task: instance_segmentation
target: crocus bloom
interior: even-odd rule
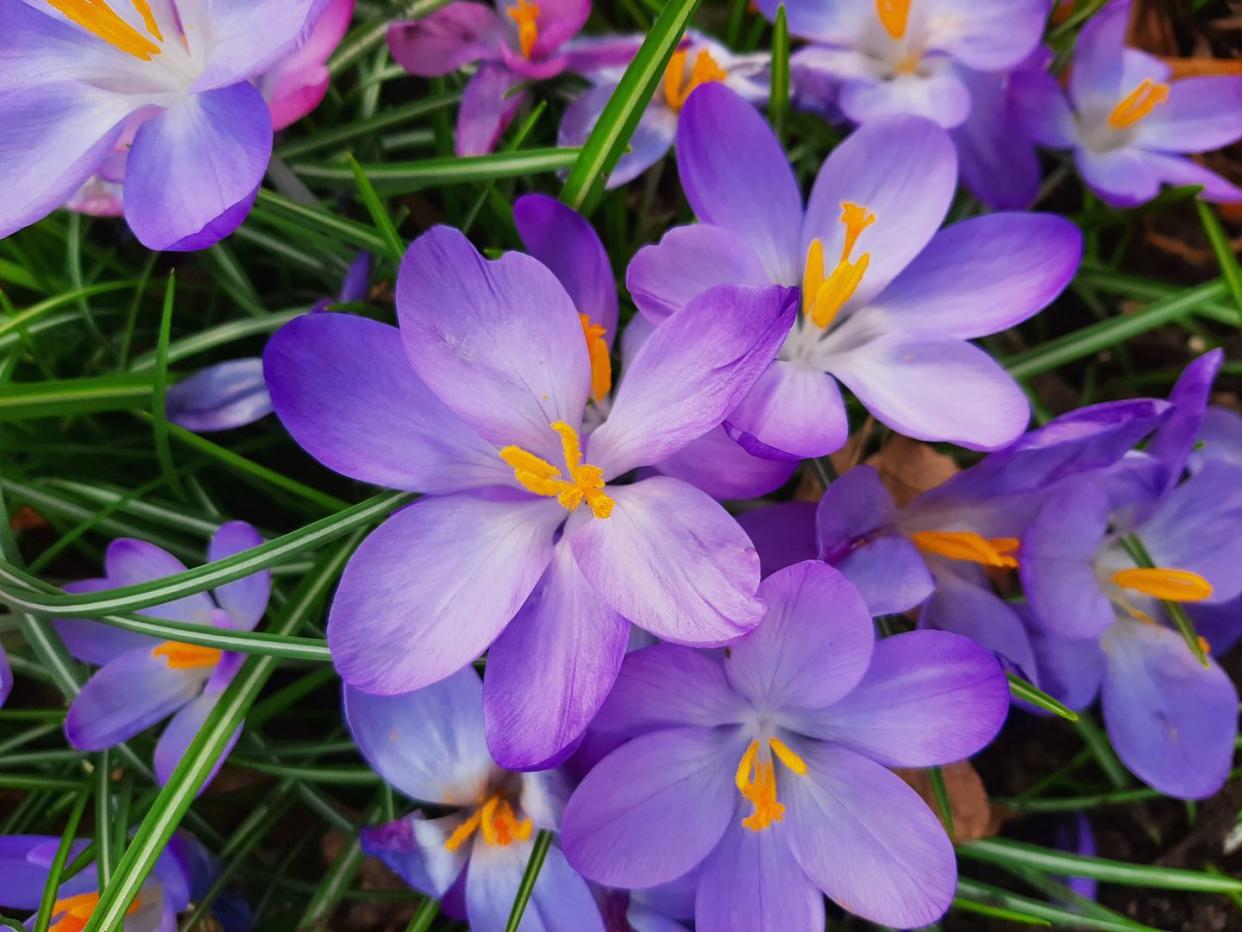
[[[2,647],[0,647],[0,706],[2,706],[7,699],[13,684],[13,678],[11,668],[6,655]]]
[[[577,307],[553,273],[531,257],[513,252],[487,262],[459,231],[438,226],[414,241],[401,264],[396,297],[400,329],[344,314],[307,314],[275,333],[265,352],[265,371],[276,412],[297,441],[322,463],[356,479],[427,494],[373,531],[349,560],[329,613],[328,639],[343,680],[367,692],[390,695],[430,685],[461,669],[490,647],[484,693],[487,735],[494,758],[510,769],[530,768],[567,754],[606,696],[625,651],[631,621],[663,639],[716,645],[745,632],[759,620],[758,558],[736,522],[709,496],[687,483],[663,475],[622,486],[615,480],[639,467],[659,462],[715,426],[753,384],[774,353],[794,314],[793,293],[778,287],[730,286],[707,292],[649,338],[626,372],[605,422],[584,439],[584,413],[597,376],[598,309]]]
[[[65,735],[72,746],[86,751],[112,747],[171,715],[172,719],[160,738],[155,750],[155,769],[161,783],[167,780],[218,699],[241,667],[243,655],[175,641],[162,641],[90,620],[59,619],[54,624],[74,657],[101,666],[74,700],[65,721]],[[270,591],[270,573],[265,571],[198,594],[142,610],[139,614],[231,630],[251,631],[264,615]],[[67,592],[97,592],[159,579],[187,570],[180,560],[157,546],[137,539],[121,538],[109,545],[105,557],[106,577],[66,585]],[[209,542],[208,559],[213,562],[263,543],[258,531],[243,521],[223,523]]]
[[[887,767],[927,767],[963,759],[983,747],[999,730],[1008,709],[1008,686],[1000,667],[987,652],[963,637],[925,630],[878,641],[862,596],[840,573],[822,563],[807,560],[770,575],[760,587],[768,612],[757,629],[720,652],[702,653],[676,645],[660,644],[629,654],[597,725],[630,738],[589,772],[566,806],[562,839],[569,862],[590,880],[626,889],[665,883],[699,867],[695,917],[698,928],[717,930],[821,930],[826,926],[822,893],[863,918],[902,929],[929,924],[944,912],[954,896],[956,872],[952,847],[939,821],[917,794]]]
[[[647,106],[630,140],[629,148],[621,157],[609,178],[607,187],[614,188],[631,180],[664,157],[676,139],[679,117],[691,93],[704,84],[722,83],[751,103],[764,103],[769,97],[768,71],[770,58],[767,54],[735,55],[722,45],[703,35],[692,32],[671,58],[659,88]],[[561,146],[579,146],[585,142],[624,73],[624,67],[612,66],[585,74],[594,86],[580,95],[566,110],[561,123],[558,140]]]
[[[677,133],[677,161],[683,189],[700,223],[671,229],[657,245],[640,249],[627,271],[627,284],[640,311],[653,320],[675,319],[686,302],[713,284],[774,282],[802,286],[802,314],[791,328],[777,358],[748,397],[725,421],[731,435],[753,454],[799,459],[828,454],[843,445],[849,429],[837,381],[843,382],[881,422],[912,438],[949,441],[974,449],[997,449],[1018,437],[1029,418],[1025,394],[994,360],[967,341],[1012,327],[1047,305],[1072,278],[1081,254],[1081,236],[1074,224],[1054,215],[1006,212],[967,220],[937,232],[955,192],[957,171],[953,146],[944,130],[921,117],[899,117],[865,124],[832,152],[821,168],[805,210],[794,174],[775,136],[757,112],[727,88],[710,85],[696,91],[686,105]]]
[[[266,101],[250,81],[300,44],[325,5],[325,0],[259,0],[255,2],[187,0],[149,4],[143,0],[120,0],[114,5],[83,0],[39,0],[33,3],[6,2],[0,12],[0,124],[9,128],[0,147],[0,187],[7,192],[0,213],[0,237],[31,224],[68,200],[107,160],[125,133],[134,132],[127,160],[124,211],[127,222],[142,243],[152,249],[185,250],[207,247],[235,229],[248,213],[268,164],[272,145],[272,119]]]
[[[1226,146],[1242,138],[1242,76],[1211,76],[1171,80],[1169,66],[1147,53],[1124,47],[1130,8],[1129,0],[1115,0],[1084,26],[1076,44],[1066,95],[1050,74],[1028,72],[1014,78],[1016,97],[1026,131],[1043,146],[1073,150],[1075,163],[1085,183],[1101,198],[1114,206],[1130,207],[1155,197],[1162,183],[1203,186],[1202,196],[1209,201],[1234,202],[1242,200],[1242,190],[1185,156]]]
[[[353,738],[373,769],[409,798],[453,810],[433,819],[418,811],[385,825],[364,829],[361,838],[365,853],[379,858],[414,888],[439,899],[464,887],[465,910],[471,929],[483,932],[504,930],[538,830],[557,831],[568,787],[559,771],[522,773],[503,771],[491,758],[484,735],[483,686],[472,669],[464,669],[426,688],[403,695],[375,696],[345,686],[344,707]],[[525,932],[564,930],[603,931],[603,922],[586,882],[569,866],[557,844],[550,845],[520,927]]]

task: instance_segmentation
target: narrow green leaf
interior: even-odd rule
[[[348,786],[369,786],[379,784],[382,780],[377,773],[368,767],[362,766],[298,766],[267,762],[235,755],[231,759],[231,764],[264,773],[308,782]]]
[[[393,107],[387,107],[372,117],[323,129],[319,129],[305,137],[288,142],[279,147],[279,153],[286,161],[317,151],[341,145],[357,138],[391,128],[405,126],[421,117],[440,109],[453,106],[459,103],[462,95],[458,91],[428,96],[409,104]]]
[[[1239,319],[1242,324],[1242,271],[1232,245],[1220,222],[1214,207],[1201,199],[1195,201],[1200,220],[1216,258],[1220,271],[1235,304]]]
[[[347,845],[341,852],[328,870],[296,926],[300,930],[325,928],[331,914],[344,895],[351,881],[357,873],[363,859],[363,854],[359,835],[355,832]],[[365,821],[373,823],[378,817],[381,806],[377,801],[365,816]]]
[[[364,225],[333,214],[321,209],[296,202],[267,189],[260,188],[254,213],[262,217],[266,209],[278,217],[282,216],[304,227],[377,253],[382,253],[387,245],[380,235]],[[353,184],[354,175],[348,166],[341,166],[346,178]]]
[[[1078,721],[1080,717],[1077,713],[1024,679],[1012,673],[1007,674],[1012,695],[1072,722]]]
[[[152,400],[154,379],[151,373],[132,373],[126,374],[21,383],[8,383],[0,394],[0,422],[7,422],[50,417],[60,417],[91,412],[129,410],[145,408]]]
[[[78,794],[61,836],[60,842],[51,864],[42,894],[34,925],[34,932],[47,932],[53,915],[53,908],[60,887],[62,875],[80,822],[90,794],[83,789]]]
[[[1148,927],[1126,921],[1114,921],[1081,915],[1064,908],[1012,893],[1003,889],[966,878],[959,877],[957,890],[959,895],[967,897],[975,902],[993,906],[1032,918],[1042,918],[1060,927],[1068,929],[1099,930],[1103,932],[1159,932]]]
[[[790,108],[790,41],[785,7],[783,3],[778,6],[773,28],[769,110],[769,120],[778,139],[784,144],[786,137],[787,121]]]
[[[440,186],[473,183],[559,171],[574,165],[580,150],[576,148],[541,148],[479,156],[438,158],[409,162],[392,162],[376,165],[363,165],[364,170],[377,191],[389,195],[408,194],[432,185]],[[290,167],[305,179],[337,186],[348,186],[354,184],[354,176],[348,165],[328,163],[295,163]]]
[[[941,819],[950,838],[954,837],[955,831],[950,797],[946,785],[942,768],[938,766],[933,766],[928,770],[931,787],[937,803]]]
[[[355,179],[361,200],[371,216],[372,220],[386,244],[386,248],[383,253],[395,264],[399,264],[404,253],[405,246],[388,212],[363,168],[351,154],[346,159]]]
[[[1046,918],[1010,909],[990,905],[972,900],[959,895],[954,898],[953,907],[962,911],[1020,924],[1047,927],[1052,927],[1052,922]]]
[[[1160,600],[1163,607],[1175,624],[1191,652],[1202,667],[1206,668],[1210,666],[1208,653],[1184,607],[1179,602]],[[1128,534],[1121,538],[1122,546],[1140,568],[1155,568],[1155,563],[1139,537],[1135,534]]]
[[[506,932],[517,932],[552,840],[552,833],[547,830],[540,830],[532,847],[531,855],[518,888],[506,927]]]
[[[113,846],[111,812],[111,780],[109,752],[106,748],[95,757],[94,788],[95,841],[98,849],[97,867],[101,885],[106,884],[111,878],[113,862],[112,857]]]
[[[1083,714],[1074,724],[1076,730],[1099,767],[1114,787],[1119,790],[1128,786],[1131,782],[1127,771],[1115,752],[1106,734],[1089,715]]]
[[[407,932],[427,932],[439,912],[440,904],[436,898],[428,896],[423,900],[407,928]]]
[[[122,281],[90,285],[62,293],[31,306],[16,314],[0,318],[0,337],[19,332],[21,328],[36,320],[44,315],[67,305],[76,303],[80,298],[133,288],[135,281]]]
[[[185,498],[185,491],[174,465],[169,440],[169,424],[167,419],[166,400],[168,353],[175,296],[175,269],[169,273],[166,286],[159,332],[152,390],[152,417],[156,454],[163,475],[167,484],[181,500]]]
[[[0,788],[4,789],[27,790],[51,790],[59,792],[71,792],[81,788],[81,780],[44,776],[40,774],[28,774],[0,773]]]
[[[384,42],[390,23],[394,20],[406,19],[415,20],[426,17],[436,10],[448,4],[451,0],[411,0],[405,3],[397,5],[390,14],[381,15],[378,20],[359,27],[346,36],[328,62],[328,74],[334,78],[353,63]]]

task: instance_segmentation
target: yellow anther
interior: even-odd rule
[[[588,314],[579,314],[588,351],[591,373],[591,397],[598,403],[608,396],[612,385],[611,359],[606,338],[606,329],[601,325],[593,323]]]
[[[498,796],[492,796],[480,810],[481,820],[481,828],[484,839],[491,846],[506,846],[516,841],[524,841],[530,839],[533,829],[533,822],[529,819],[518,821],[511,805],[508,801]]]
[[[708,50],[702,49],[697,54],[692,65],[689,79],[685,81],[685,68],[688,54],[686,50],[677,50],[671,57],[663,78],[663,92],[666,103],[672,110],[679,112],[692,92],[702,84],[723,81],[727,78],[727,72],[722,69]]]
[[[853,296],[869,265],[870,253],[864,253],[852,263],[850,257],[862,232],[875,222],[876,216],[863,206],[850,202],[842,202],[841,222],[845,228],[842,251],[834,270],[825,277],[824,268],[823,245],[821,239],[814,239],[809,246],[803,276],[803,314],[821,329],[829,326],[843,307]]]
[[[778,738],[773,737],[768,740],[771,749],[778,759],[788,768],[799,776],[807,774],[807,766],[804,760]]]
[[[1017,538],[987,538],[972,532],[934,531],[919,531],[910,536],[918,550],[955,560],[977,563],[982,565],[1004,568],[1017,568],[1018,562],[1014,555],[1021,544]]]
[[[1202,636],[1197,636],[1197,642],[1201,652],[1205,656],[1210,655],[1212,647],[1209,641]]]
[[[142,34],[111,8],[105,0],[46,0],[50,5],[75,24],[121,51],[147,62],[162,51],[160,46]],[[146,0],[133,0],[133,6],[143,19],[148,31],[157,40],[162,41],[162,36]]]
[[[193,669],[213,667],[221,660],[222,653],[219,649],[174,641],[164,641],[152,649],[152,657],[164,657],[169,669]]]
[[[1169,95],[1169,85],[1162,83],[1157,83],[1145,77],[1135,89],[1115,106],[1108,116],[1108,125],[1114,129],[1123,129],[1131,127],[1150,115],[1157,105],[1166,101]]]
[[[1130,568],[1117,571],[1113,576],[1113,581],[1118,587],[1135,591],[1161,600],[1179,602],[1192,602],[1201,601],[1211,597],[1213,590],[1211,583],[1202,576],[1191,571],[1160,567],[1150,568]]]
[[[752,741],[741,758],[735,776],[735,783],[740,794],[754,806],[754,812],[742,820],[743,826],[753,831],[760,831],[783,819],[787,807],[778,801],[775,768],[772,754],[794,773],[800,776],[807,774],[807,767],[803,759],[778,738],[773,737],[768,740],[769,753],[762,748],[759,741]]]
[[[465,841],[469,839],[478,828],[482,819],[482,812],[480,808],[473,812],[462,824],[458,826],[445,842],[444,846],[447,851],[456,851]]]
[[[49,932],[81,932],[91,917],[100,899],[98,892],[89,892],[55,900],[52,907],[52,916],[60,916],[58,920],[50,926]],[[141,907],[141,899],[136,896],[126,911],[126,917],[133,914]]]
[[[884,28],[894,40],[900,40],[905,34],[910,12],[911,0],[876,0],[875,6],[877,16]]]
[[[582,454],[577,432],[565,422],[556,422],[550,426],[561,438],[563,454],[569,478],[562,478],[561,470],[545,460],[519,447],[511,445],[500,449],[499,454],[503,461],[514,469],[515,478],[527,490],[537,495],[556,498],[566,510],[573,511],[585,501],[596,518],[610,518],[615,502],[604,492],[605,484],[602,471],[596,466],[582,463]]]
[[[527,0],[517,0],[517,3],[506,10],[507,14],[517,24],[519,44],[523,58],[530,59],[535,45],[538,39],[538,32],[537,21],[540,14],[540,6]]]

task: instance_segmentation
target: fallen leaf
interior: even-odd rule
[[[868,459],[867,463],[876,469],[881,480],[899,507],[904,507],[923,493],[938,486],[961,470],[951,457],[937,451],[930,445],[896,434],[891,436],[878,453]]]
[[[1001,807],[991,804],[981,777],[969,761],[962,761],[941,767],[953,819],[953,841],[958,842],[988,837],[998,833],[1004,821],[1004,813]],[[925,769],[896,769],[896,773],[922,797],[932,811],[939,816],[940,808],[933,791],[929,771]]]

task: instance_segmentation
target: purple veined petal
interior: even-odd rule
[[[54,836],[26,835],[0,835],[0,906],[16,910],[35,910],[39,908],[42,892],[48,878],[47,867],[36,863],[30,859],[30,853],[37,848],[48,844],[57,845],[60,840]],[[87,869],[78,877],[90,877],[93,872]]]
[[[187,571],[185,565],[176,557],[154,544],[131,538],[118,538],[109,545],[105,553],[105,567],[109,587],[126,587],[160,579]],[[138,613],[179,621],[206,623],[215,605],[205,591],[142,610]]]
[[[140,647],[113,660],[94,674],[74,700],[65,721],[65,733],[70,746],[80,750],[100,750],[125,741],[168,716],[192,700],[201,691],[205,678],[202,670],[170,668],[164,658],[155,655],[152,648]]]
[[[630,889],[654,886],[680,877],[703,861],[719,842],[735,812],[737,794],[734,777],[747,743],[742,733],[687,727],[657,731],[634,739],[611,753],[586,776],[569,801],[564,817],[562,844],[571,865],[587,878],[605,885]]]
[[[1028,57],[1041,41],[1048,12],[1048,0],[1000,0],[981,7],[970,0],[931,0],[928,47],[945,52],[967,66],[984,71],[998,71],[1015,67]]]
[[[739,723],[745,718],[746,705],[730,686],[719,660],[700,651],[674,644],[657,643],[629,653],[601,711],[591,727],[611,734],[632,737],[657,729],[692,725],[707,728]]]
[[[94,217],[123,217],[123,183],[109,181],[96,172],[62,205],[66,210]]]
[[[498,56],[503,33],[503,26],[496,11],[488,4],[471,0],[459,0],[416,20],[392,22],[388,27],[387,40],[393,59],[411,74],[421,77],[436,77],[449,74],[476,60]]]
[[[270,159],[273,135],[270,111],[258,90],[247,82],[190,95],[139,128],[128,158],[124,199],[125,219],[142,244],[153,250],[185,251],[206,248],[230,234],[248,215]],[[289,6],[304,6],[307,0],[298,0]]]
[[[629,149],[622,155],[609,178],[606,187],[612,189],[629,182],[660,160],[672,147],[677,127],[677,114],[658,100],[654,100],[646,109],[630,141]],[[585,142],[618,84],[613,80],[590,88],[583,92],[567,107],[558,131],[558,145],[563,147],[580,146]]]
[[[797,467],[797,462],[766,459],[752,455],[731,439],[723,427],[716,427],[655,465],[656,471],[692,484],[718,499],[744,499],[762,496],[778,489],[791,478]]]
[[[52,79],[71,85],[74,94],[83,86],[77,82],[89,83],[106,74],[124,74],[127,79],[141,74],[144,63],[77,27],[50,6],[40,2],[6,3],[0,11],[0,57],[6,65],[0,77],[0,96],[12,92],[24,92],[52,83]],[[126,15],[123,4],[119,15]]]
[[[177,766],[181,761],[190,743],[194,738],[219,700],[220,693],[204,693],[191,701],[176,712],[158,740],[154,756],[155,769],[160,786],[167,784]],[[200,794],[214,778],[240,737],[243,726],[239,725],[228,741],[224,750],[219,756],[200,789]]]
[[[573,785],[569,774],[562,768],[548,770],[526,771],[519,773],[520,787],[515,805],[525,817],[529,817],[537,828],[559,832],[562,815]]]
[[[1242,635],[1242,598],[1236,598],[1230,601],[1218,603],[1201,603],[1185,606],[1194,625],[1196,632],[1208,642],[1214,655],[1221,656],[1227,653]]]
[[[815,503],[800,501],[787,501],[742,512],[736,518],[753,543],[761,560],[761,576],[766,578],[777,571],[798,562],[818,558],[815,537]]]
[[[799,749],[810,771],[804,778],[792,777],[781,783],[781,794],[789,808],[783,823],[794,858],[815,884],[844,909],[879,924],[903,928],[921,927],[938,919],[951,904],[956,884],[956,866],[952,846],[940,823],[920,797],[904,781],[880,765],[848,749],[817,742],[803,742]]]
[[[1225,407],[1209,406],[1203,415],[1195,450],[1190,454],[1189,467],[1192,472],[1198,471],[1205,462],[1216,460],[1242,465],[1242,415]]]
[[[363,302],[367,299],[370,277],[372,273],[374,262],[374,257],[372,253],[364,250],[359,252],[351,263],[342,282],[338,296],[340,303]]]
[[[102,665],[127,652],[143,646],[153,648],[159,643],[156,639],[88,619],[52,619],[57,633],[75,659],[98,665]],[[107,579],[87,579],[68,583],[62,588],[66,593],[77,594],[100,592],[113,587]]]
[[[535,193],[522,196],[513,205],[513,219],[527,252],[553,272],[564,287],[580,314],[587,314],[594,323],[603,325],[608,346],[613,345],[618,327],[617,289],[608,255],[594,227],[578,212],[547,195]]]
[[[1006,77],[963,68],[958,70],[958,76],[971,94],[971,111],[966,121],[951,132],[957,153],[962,180],[975,196],[991,208],[999,210],[1014,210],[1029,207],[1037,197],[1040,180],[1040,165],[1034,144],[1022,131],[1016,120]]]
[[[951,68],[941,67],[928,74],[903,74],[887,80],[871,78],[847,81],[840,90],[839,103],[843,113],[854,122],[862,124],[882,119],[903,116],[922,117],[946,129],[960,126],[969,116],[971,104],[970,92]]]
[[[625,920],[633,932],[686,932],[686,926],[664,915],[651,906],[631,897],[625,911]]]
[[[1020,675],[1038,685],[1038,668],[1030,638],[1017,611],[987,588],[986,578],[981,571],[975,583],[946,572],[940,572],[936,579],[936,588],[920,612],[920,627],[950,632],[969,638],[991,652],[1005,665],[1012,668]]]
[[[790,34],[806,39],[830,42],[852,40],[861,33],[865,25],[874,15],[874,9],[867,3],[842,3],[826,4],[818,0],[757,0],[756,5],[767,19],[774,22],[779,4],[785,6]]]
[[[1242,202],[1242,189],[1215,172],[1188,158],[1151,151],[1142,153],[1142,157],[1147,166],[1159,176],[1160,181],[1174,185],[1201,185],[1203,189],[1199,196],[1208,202],[1232,204]]]
[[[344,712],[351,733],[367,762],[391,785],[413,799],[445,805],[466,806],[478,804],[496,768],[484,738],[482,685],[472,668],[467,668],[423,689],[395,696],[375,696],[346,685],[343,691]]]
[[[1100,640],[1107,660],[1101,693],[1101,706],[1109,738],[1121,759],[1140,779],[1167,795],[1185,799],[1207,798],[1217,792],[1228,777],[1237,732],[1238,696],[1230,677],[1211,659],[1207,668],[1200,665],[1178,632],[1161,626],[1123,620],[1106,631]]]
[[[848,418],[837,384],[831,375],[800,362],[777,359],[771,363],[755,385],[729,414],[724,424],[725,430],[741,447],[754,455],[773,460],[795,463],[803,459],[827,455],[841,449],[848,436]]]
[[[1100,153],[1080,148],[1075,151],[1075,162],[1084,182],[1105,202],[1120,208],[1134,207],[1153,198],[1159,191],[1161,178],[1150,155],[1134,148],[1120,148]]]
[[[329,0],[212,0],[202,8],[201,35],[210,37],[206,42],[206,63],[190,90],[200,93],[225,88],[266,72],[304,43],[328,5]],[[185,22],[186,30],[195,31],[195,25]],[[178,8],[178,14],[189,12]]]
[[[360,836],[361,848],[369,856],[378,858],[414,889],[435,897],[442,897],[459,877],[466,864],[471,845],[462,845],[450,850],[444,845],[467,817],[463,811],[434,819],[427,818],[417,811],[394,821],[361,829]]]
[[[491,500],[462,495],[423,498],[388,519],[365,539],[347,563],[330,609],[327,635],[335,665],[345,683],[375,694],[392,695],[426,687],[458,671],[479,656],[513,618],[539,580],[552,557],[552,536],[566,515],[555,499]]]
[[[1113,0],[1108,5],[1089,19],[1080,32],[1075,47],[1069,82],[1070,95],[1079,112],[1096,111],[1108,112],[1126,92],[1122,87],[1125,38],[1130,12],[1130,0]]]
[[[1009,686],[1003,670],[991,653],[965,637],[943,631],[919,630],[878,640],[869,666],[861,682],[841,700],[823,710],[800,717],[797,731],[856,751],[870,759],[891,767],[925,767],[946,764],[967,758],[989,744],[1005,721],[1010,701]]]
[[[749,631],[762,618],[763,604],[755,595],[759,580],[759,560],[748,538],[722,507],[703,492],[681,481],[659,475],[634,484],[609,490],[616,504],[610,518],[590,520],[570,532],[574,557],[599,598],[623,616],[663,640],[692,645],[719,645]]]
[[[848,553],[833,565],[858,589],[872,616],[903,613],[921,604],[933,593],[935,582],[922,557],[908,539],[898,535],[883,535]]]
[[[560,421],[578,429],[588,395],[590,376],[587,348],[577,310],[554,274],[534,259],[519,253],[507,253],[496,261],[486,261],[458,230],[437,226],[415,240],[403,260],[397,283],[397,307],[405,350],[418,376],[441,400],[486,439],[500,446],[515,444],[551,462],[562,462],[561,441],[549,425]]]
[[[605,423],[590,437],[589,456],[609,480],[638,466],[656,464],[719,424],[753,386],[767,368],[790,329],[796,310],[796,291],[773,285],[769,286],[719,286],[692,299],[683,310],[660,325],[641,348],[624,375]]]
[[[880,532],[891,531],[895,524],[897,512],[894,501],[873,467],[861,464],[847,471],[828,486],[816,508],[815,530],[818,557],[834,565],[857,546],[860,540],[871,537]]]
[[[886,321],[877,324],[870,310],[846,320],[827,342],[820,361],[827,371],[844,383],[874,416],[893,429],[914,439],[946,441],[974,450],[995,450],[1015,441],[1029,422],[1029,404],[1025,395],[1009,374],[981,349],[965,341],[930,331],[903,331]]]
[[[838,257],[844,244],[844,227],[840,220],[843,202],[855,203],[873,213],[877,219],[859,234],[853,256],[871,253],[868,268],[850,304],[861,306],[881,291],[929,242],[948,210],[957,184],[957,159],[948,134],[932,122],[916,117],[898,117],[863,125],[832,151],[819,172],[809,200],[802,231],[803,256],[814,238],[821,238],[825,257]]]
[[[1177,153],[1189,153],[1209,151],[1229,145],[1242,137],[1242,76],[1212,76],[1175,80],[1169,84],[1168,98],[1136,125],[1134,139],[1136,144],[1144,148]]]
[[[606,69],[627,65],[640,46],[643,37],[639,35],[600,35],[598,36],[578,36],[564,44],[560,50],[567,58],[566,70],[575,73],[587,75]]]
[[[501,846],[491,846],[476,838],[466,878],[467,911],[472,932],[505,932],[514,901],[531,855],[533,841],[523,841]],[[575,932],[604,932],[604,925],[597,905],[585,880],[570,867],[559,847],[553,844],[548,850],[519,927],[519,932],[558,932],[571,929]]]
[[[858,590],[837,570],[820,561],[806,561],[781,569],[761,582],[759,593],[767,604],[767,612],[757,629],[732,644],[722,664],[731,687],[749,698],[756,707],[771,710],[796,707],[819,708],[835,703],[857,686],[865,674],[876,640],[871,618]]]
[[[579,570],[566,535],[557,544],[549,566],[521,609],[490,647],[484,686],[484,714],[488,744],[496,761],[508,770],[544,769],[564,760],[600,708],[617,675],[628,643],[629,623],[602,602]]]
[[[343,38],[352,20],[355,5],[354,0],[328,0],[328,4],[304,43],[263,75],[256,83],[269,105],[275,130],[283,129],[312,112],[322,100],[326,92],[330,76],[325,64]]]
[[[166,399],[168,420],[188,429],[200,433],[233,429],[253,423],[272,412],[271,399],[264,379],[262,358],[248,357],[223,362],[203,369],[168,389]]]
[[[1054,76],[1046,71],[1030,69],[1017,72],[1010,77],[1011,98],[1016,119],[1023,133],[1041,145],[1052,148],[1069,148],[1075,145],[1078,135],[1075,119],[1064,91]]]
[[[1076,710],[1084,709],[1092,703],[1098,693],[1104,672],[1104,657],[1098,638],[1069,639],[1050,634],[1033,624],[1028,624],[1027,629],[1036,660],[1039,687],[1070,708]]]
[[[773,281],[793,286],[799,281],[804,257],[800,250],[799,236],[802,217],[802,197],[783,149],[767,123],[751,104],[720,83],[708,83],[696,89],[686,102],[678,126],[676,152],[679,175],[687,199],[700,222],[724,228],[740,235],[760,260]]]
[[[699,929],[744,929],[750,932],[816,932],[825,928],[825,913],[822,894],[794,859],[789,850],[786,832],[780,822],[762,831],[751,831],[740,824],[742,816],[738,815],[703,866],[697,888],[694,917]]]
[[[2,707],[10,694],[13,684],[13,677],[11,667],[2,646],[0,648],[0,707]]]
[[[496,450],[452,412],[419,380],[406,354],[399,331],[392,326],[347,314],[326,313],[301,316],[282,327],[269,341],[264,354],[265,375],[277,415],[299,444],[327,467],[348,476],[381,486],[439,494],[513,481],[513,475]]]
[[[791,55],[791,70],[794,75],[813,75],[816,79],[833,85],[834,100],[843,82],[857,80],[868,81],[875,80],[878,75],[878,64],[876,59],[854,47],[812,44],[798,49]]]
[[[252,630],[258,623],[266,610],[271,591],[271,574],[268,569],[223,585],[213,590],[217,602],[228,614],[235,627],[241,630]],[[213,562],[262,545],[264,539],[253,526],[243,521],[232,521],[221,525],[211,539],[208,551],[208,562]]]
[[[467,85],[458,111],[455,152],[459,156],[470,156],[490,153],[505,130],[513,120],[526,97],[525,92],[514,92],[514,88],[522,81],[521,76],[500,64],[484,63],[478,69]]]
[[[1174,406],[1172,414],[1161,424],[1146,447],[1145,452],[1164,465],[1167,471],[1167,477],[1162,492],[1166,493],[1179,482],[1195,447],[1210,399],[1211,388],[1224,360],[1224,351],[1218,348],[1199,357],[1186,366],[1170,393],[1169,400]]]
[[[701,224],[672,227],[657,244],[645,246],[637,252],[627,268],[626,285],[643,317],[655,323],[660,323],[684,307],[690,300],[717,285],[765,285],[773,281],[750,245],[738,234],[720,227]]]

